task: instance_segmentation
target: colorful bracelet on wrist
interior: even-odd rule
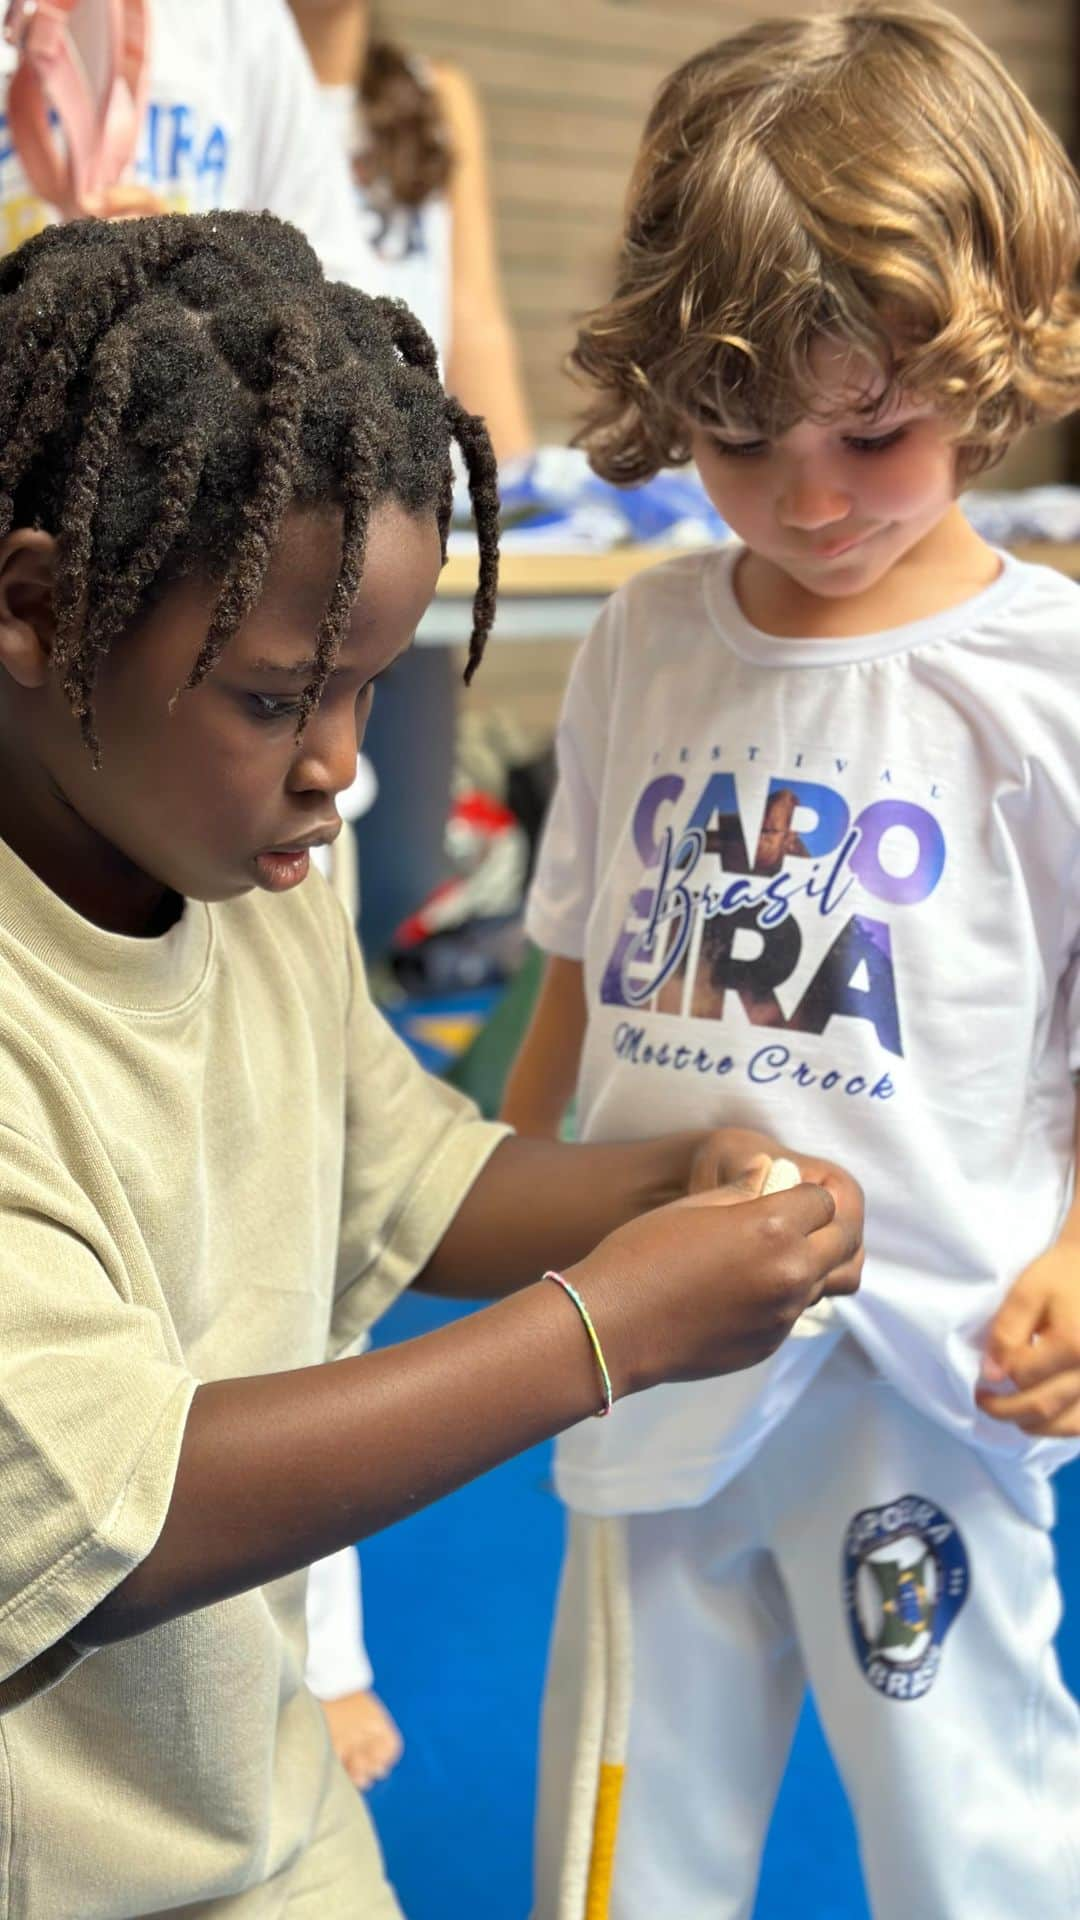
[[[609,1372],[601,1344],[587,1306],[576,1288],[559,1271],[547,1270],[542,1279],[551,1281],[560,1286],[573,1302],[584,1325],[598,1369],[602,1386],[604,1404],[596,1410],[596,1417],[605,1417],[610,1413],[614,1404],[614,1396]]]

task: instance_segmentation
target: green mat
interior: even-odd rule
[[[544,955],[529,945],[522,966],[472,1044],[446,1074],[447,1080],[472,1098],[487,1117],[494,1117],[498,1111],[506,1079],[531,1017],[543,972]]]

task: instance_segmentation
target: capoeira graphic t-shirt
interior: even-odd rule
[[[579,1131],[586,1140],[627,1139],[690,1126],[751,1125],[848,1166],[867,1191],[867,1266],[861,1294],[838,1304],[834,1332],[789,1342],[768,1364],[726,1379],[655,1390],[576,1430],[559,1445],[558,1485],[571,1504],[596,1513],[694,1503],[711,1496],[749,1457],[848,1328],[880,1371],[924,1413],[981,1448],[1020,1503],[1044,1519],[1051,1504],[1044,1471],[1068,1450],[988,1421],[973,1404],[984,1330],[1010,1283],[1054,1239],[1071,1186],[1075,1067],[1080,1061],[1075,967],[1080,925],[1080,589],[1059,574],[1003,556],[1000,577],[974,599],[918,623],[859,638],[795,640],[766,636],[742,617],[733,586],[739,546],[685,556],[641,575],[610,602],[574,664],[558,738],[560,779],[529,904],[529,935],[547,952],[583,960],[589,1021],[578,1090]]]

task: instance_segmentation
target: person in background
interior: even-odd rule
[[[481,109],[470,80],[458,67],[408,55],[383,36],[368,0],[290,0],[332,123],[349,160],[369,242],[389,275],[388,291],[408,304],[436,343],[448,391],[485,420],[500,465],[531,452],[535,439],[498,268],[491,190]]]
[[[375,294],[386,291],[381,264],[358,222],[349,173],[327,119],[286,0],[147,0],[150,54],[148,103],[136,147],[132,178],[163,211],[197,213],[219,208],[272,212],[298,226],[311,241],[328,274]],[[0,68],[5,98],[0,123],[0,252],[8,253],[57,217],[31,188],[12,137],[5,94],[17,59],[13,46],[0,40]],[[70,21],[73,38],[85,27],[78,8]]]
[[[486,421],[500,463],[530,452],[534,437],[498,270],[483,121],[473,87],[460,68],[418,60],[384,38],[367,0],[289,0],[323,94],[326,118],[350,164],[362,226],[386,278],[387,289],[411,308],[436,343],[448,390]],[[456,698],[448,649],[413,649],[385,684],[365,741],[378,798],[356,828],[364,874],[361,931],[369,958],[380,955],[398,923],[444,875],[444,839],[451,781]],[[349,1551],[313,1568],[309,1585],[310,1683],[325,1704],[336,1747],[358,1787],[385,1775],[401,1753],[401,1734],[373,1687],[360,1621],[362,1602],[356,1556]],[[335,849],[335,865],[341,873],[352,853],[346,842]],[[427,749],[421,765],[408,744],[421,733]]]
[[[391,292],[409,305],[435,341],[449,391],[485,419],[502,466],[532,451],[534,435],[498,268],[491,189],[481,111],[471,84],[460,68],[417,58],[393,44],[367,0],[290,0],[326,104],[351,168],[362,224]],[[455,755],[457,696],[451,651],[443,646],[421,646],[387,679],[364,751],[374,775],[374,805],[355,826],[364,879],[362,937],[369,964],[386,959],[396,930],[448,875],[445,841]],[[422,733],[428,750],[418,766],[410,743]]]

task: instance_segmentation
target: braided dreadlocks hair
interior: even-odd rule
[[[269,214],[221,213],[112,222],[89,220],[47,229],[0,264],[0,539],[14,526],[41,527],[57,539],[55,666],[86,741],[96,756],[93,701],[98,664],[117,636],[144,616],[172,581],[196,571],[221,585],[216,608],[187,685],[199,685],[262,592],[271,553],[289,505],[336,506],[343,520],[340,571],[315,642],[312,677],[301,698],[300,727],[316,705],[333,665],[361,579],[371,510],[389,495],[411,512],[435,511],[445,557],[452,496],[451,440],[457,440],[466,466],[481,555],[465,682],[480,663],[495,611],[499,511],[495,463],[484,425],[443,392],[430,338],[403,304],[326,281],[315,254],[297,231]]]

